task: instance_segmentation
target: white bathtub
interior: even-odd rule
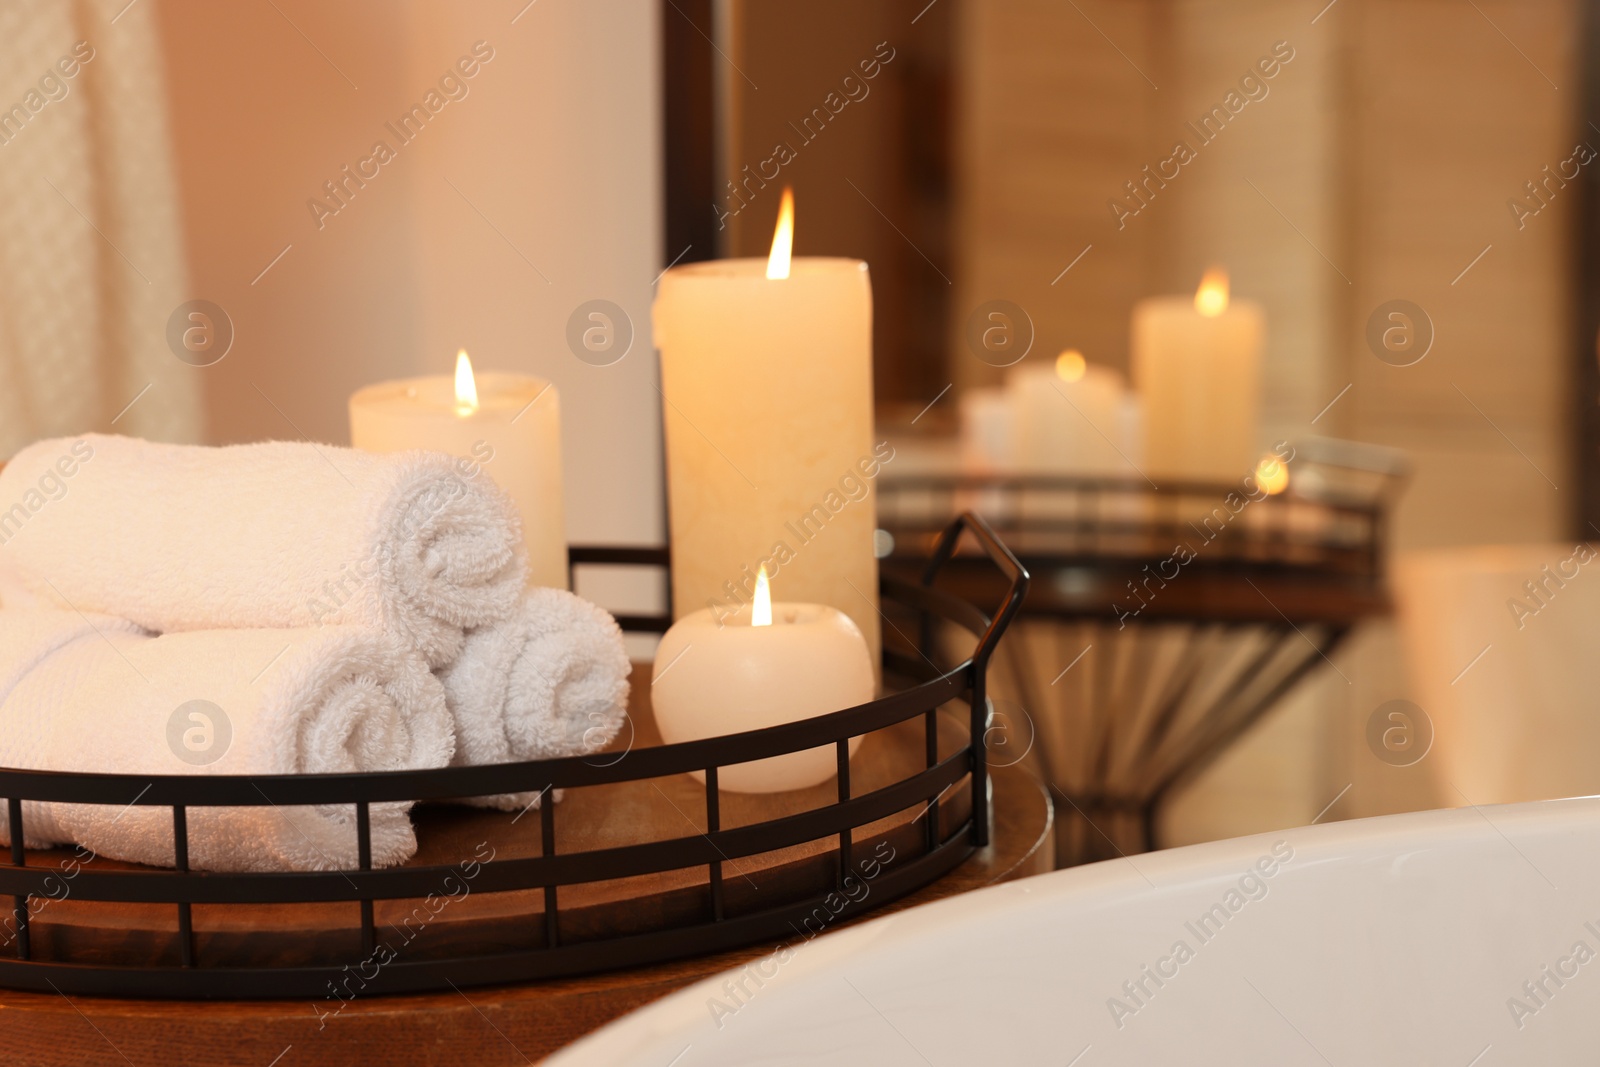
[[[1323,1065],[1555,1065],[1600,1063],[1600,798],[1586,798],[1359,820],[1195,846],[1056,872],[928,905],[800,943],[786,955],[688,988],[605,1028],[548,1061],[556,1066],[675,1067],[800,1064],[905,1065]]]

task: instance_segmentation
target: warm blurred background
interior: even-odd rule
[[[315,3],[310,0],[18,0],[0,13],[0,104],[21,99],[81,39],[95,56],[0,149],[5,290],[0,300],[0,456],[42,435],[100,429],[217,443],[285,437],[345,442],[348,394],[375,380],[446,371],[458,346],[485,367],[548,376],[561,390],[570,540],[658,544],[664,531],[658,378],[647,325],[653,282],[670,262],[766,253],[783,184],[797,195],[796,253],[856,256],[872,265],[879,427],[899,444],[902,471],[954,469],[964,395],[1005,378],[963,341],[967,318],[985,301],[1010,300],[1032,319],[1034,366],[1073,348],[1093,366],[1128,374],[1133,305],[1149,296],[1192,293],[1207,267],[1225,265],[1235,297],[1258,301],[1266,318],[1257,445],[1330,437],[1398,449],[1411,466],[1389,528],[1399,616],[1368,619],[1163,810],[1164,844],[1310,821],[1600,789],[1583,755],[1600,734],[1587,705],[1600,578],[1567,578],[1520,617],[1507,602],[1600,529],[1596,217],[1600,42],[1591,12],[1570,0],[892,0],[784,5],[743,0],[493,0]],[[377,176],[333,201],[327,188],[480,41],[493,56]],[[171,359],[163,333],[171,309],[198,297],[224,308],[236,337],[225,360],[197,370]],[[1433,719],[1438,749],[1405,768],[1374,758],[1364,734],[1373,711],[1394,698],[1416,701]],[[624,307],[636,333],[629,356],[603,368],[575,359],[564,338],[573,308],[599,297]],[[1379,358],[1367,337],[1375,309],[1409,300],[1432,322],[1433,347],[1409,367]],[[1181,139],[1197,147],[1173,178],[1152,180]],[[1222,106],[1227,124],[1205,144],[1191,126]],[[1236,111],[1224,103],[1249,75],[1248,99]]]
[[[926,470],[949,469],[963,391],[999,383],[1007,372],[974,358],[961,334],[966,317],[985,300],[1008,299],[1027,311],[1036,333],[1027,364],[1076,348],[1092,364],[1129,372],[1131,312],[1142,297],[1192,292],[1208,265],[1225,265],[1235,294],[1261,303],[1266,319],[1258,445],[1322,435],[1397,448],[1412,468],[1391,514],[1392,586],[1413,639],[1403,647],[1395,618],[1369,619],[1218,761],[1165,805],[1161,840],[1176,843],[1331,818],[1594,791],[1600,776],[1575,765],[1600,735],[1586,699],[1594,647],[1581,641],[1600,599],[1580,578],[1532,624],[1506,605],[1543,566],[1566,559],[1596,520],[1595,323],[1594,225],[1596,128],[1594,27],[1578,4],[1338,0],[1083,0],[1069,4],[1010,0],[898,0],[869,7],[828,0],[798,12],[773,3],[675,4],[665,23],[700,21],[714,74],[706,90],[717,149],[696,196],[669,197],[668,253],[715,238],[718,254],[764,255],[781,182],[797,190],[797,251],[858,255],[872,262],[879,315],[875,341],[880,422]],[[1371,714],[1394,698],[1420,703],[1439,734],[1431,757],[1402,768],[1374,757],[1364,734]],[[1432,320],[1433,348],[1405,368],[1377,358],[1367,339],[1368,317],[1389,300],[1410,300]],[[894,51],[865,98],[848,102],[821,134],[800,125],[882,41]],[[1196,128],[1269,55],[1283,60],[1218,132]],[[747,180],[777,141],[797,146],[777,183],[753,191]],[[1046,681],[1088,640],[1081,639],[1043,669]],[[1181,167],[1168,163],[1180,139],[1196,151]]]

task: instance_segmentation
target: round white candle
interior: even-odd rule
[[[477,407],[458,404],[455,378],[432,376],[380,383],[358,390],[349,401],[353,446],[378,453],[420,449],[439,451],[483,464],[481,469],[512,497],[521,515],[531,584],[564,588],[568,586],[561,461],[559,403],[557,392],[549,382],[532,376],[485,372],[476,376]]]
[[[1145,457],[1149,473],[1159,482],[1162,476],[1232,483],[1250,473],[1256,461],[1262,349],[1266,322],[1261,307],[1250,301],[1228,301],[1226,274],[1209,271],[1196,298],[1165,297],[1142,300],[1134,309],[1132,325],[1132,361],[1134,380],[1144,404]]]
[[[665,634],[656,654],[651,693],[655,718],[664,741],[671,744],[748,731],[840,711],[874,699],[874,670],[865,638],[850,617],[827,605],[781,602],[770,605],[770,624],[720,623],[711,608],[694,612],[677,621]],[[741,792],[771,792],[806,788],[828,780],[837,773],[836,747],[827,745],[800,752],[719,768],[719,788]],[[853,755],[862,739],[855,736],[848,744]]]
[[[873,480],[894,452],[874,445],[871,358],[872,303],[867,265],[859,260],[788,256],[775,240],[774,257],[703,262],[669,269],[661,278],[653,312],[656,347],[660,350],[670,514],[674,611],[677,618],[708,607],[723,619],[746,617],[757,571],[764,564],[794,599],[831,605],[854,619],[876,657],[880,636],[873,537],[876,526]],[[769,277],[769,267],[787,271],[787,277]]]

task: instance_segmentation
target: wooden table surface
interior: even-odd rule
[[[310,1001],[148,1001],[0,991],[0,1019],[13,1060],[28,1067],[74,1067],[91,1064],[169,1065],[174,1063],[282,1067],[382,1063],[399,1067],[440,1064],[506,1065],[532,1063],[611,1020],[700,979],[762,957],[778,946],[765,942],[742,949],[641,968],[513,986],[475,987],[435,994]],[[1052,814],[1048,792],[1024,765],[992,770],[993,841],[939,881],[902,899],[875,906],[868,888],[862,911],[846,910],[824,932],[901,909],[1054,868]],[[633,712],[647,744],[652,738],[646,684],[636,684]]]

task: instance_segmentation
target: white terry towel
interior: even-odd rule
[[[562,589],[534,588],[510,618],[469,632],[460,658],[440,672],[456,734],[455,765],[477,765],[582,755],[600,750],[617,735],[626,717],[630,664],[619,625],[605,610]],[[469,803],[508,810],[523,809],[536,800],[537,792],[472,799]]]
[[[509,616],[524,590],[525,563],[516,508],[477,466],[438,453],[416,452],[382,455],[307,443],[277,442],[216,448],[159,444],[126,437],[91,435],[41,441],[23,450],[0,470],[0,597],[7,607],[66,607],[128,619],[154,632],[242,628],[288,628],[341,624],[387,629],[420,653],[432,667],[450,662],[461,649],[465,630]]]
[[[389,635],[347,627],[282,630],[199,631],[154,637],[119,619],[57,611],[0,610],[0,765],[21,768],[132,774],[305,774],[416,769],[447,766],[455,744],[441,685],[416,656],[400,649]],[[256,871],[357,868],[358,854],[354,805],[189,808],[189,862],[194,869]],[[171,808],[25,802],[25,838],[32,847],[74,842],[115,859],[170,867],[174,862]],[[417,847],[405,802],[371,806],[372,856],[376,866],[400,863]]]

